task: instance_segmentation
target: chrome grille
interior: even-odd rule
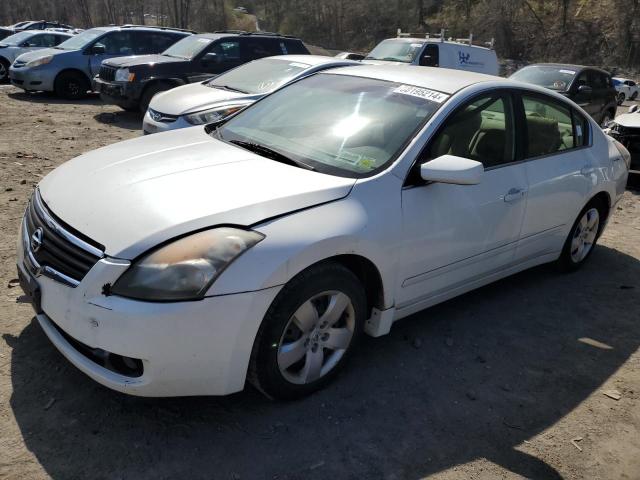
[[[25,264],[30,272],[35,275],[44,275],[72,287],[76,287],[99,259],[103,257],[104,247],[86,238],[65,225],[50,212],[40,197],[38,190],[36,190],[25,213],[23,224],[23,245],[25,252]]]
[[[99,78],[106,81],[114,81],[115,79],[116,68],[105,65],[102,65],[99,71]]]

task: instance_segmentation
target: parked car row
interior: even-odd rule
[[[24,21],[5,27],[0,27],[0,40],[19,32],[30,30],[45,30],[54,29],[71,33],[79,33],[80,30],[68,25],[55,21],[48,21],[42,20],[40,21]]]
[[[311,55],[299,39],[276,34],[232,32],[202,34],[172,29],[126,26],[90,29],[52,48],[20,55],[10,68],[10,81],[26,90],[49,90],[76,99],[92,88],[107,102],[144,112],[144,133],[156,133],[89,152],[58,167],[38,184],[22,221],[17,259],[20,284],[32,301],[40,327],[67,359],[96,381],[115,390],[142,396],[223,395],[242,390],[248,380],[269,397],[287,399],[305,396],[325,386],[344,367],[364,333],[375,337],[388,334],[395,320],[533,266],[552,262],[567,272],[585,265],[625,189],[631,160],[628,148],[598,127],[614,117],[617,97],[609,73],[597,68],[547,64],[528,66],[507,79],[481,73],[493,69],[494,50],[452,40],[402,37],[381,42],[364,61]]]

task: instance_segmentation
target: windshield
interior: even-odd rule
[[[420,52],[424,44],[420,42],[412,42],[393,40],[385,40],[379,44],[367,55],[366,59],[382,60],[389,61],[394,61],[406,63],[412,63]]]
[[[101,36],[106,33],[104,30],[96,29],[92,29],[83,32],[63,42],[54,48],[58,49],[67,50],[77,50],[85,48],[90,43],[97,38]]]
[[[217,137],[225,141],[251,143],[267,147],[299,163],[308,165],[321,172],[354,178],[366,177],[384,169],[392,162],[418,129],[425,123],[448,97],[440,92],[375,79],[318,73],[277,91],[238,114],[217,130]]]
[[[511,75],[511,79],[537,85],[558,91],[567,91],[576,76],[577,71],[570,68],[565,68],[554,66],[527,66]]]
[[[26,32],[20,32],[7,37],[0,42],[0,45],[15,46],[20,44],[35,34],[34,32],[24,31]]]
[[[214,87],[224,87],[250,94],[261,94],[270,92],[290,81],[309,68],[310,65],[302,63],[278,59],[261,59],[244,65],[219,76],[208,82],[207,86]]]
[[[180,58],[187,60],[191,60],[196,56],[213,41],[213,39],[193,36],[188,36],[177,42],[162,53],[163,55]]]

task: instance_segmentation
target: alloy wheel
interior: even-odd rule
[[[307,384],[315,381],[326,375],[338,364],[350,345],[354,335],[356,323],[355,311],[351,299],[344,293],[337,291],[325,291],[305,301],[290,318],[278,345],[277,360],[279,371],[287,381],[297,384]]]
[[[584,260],[592,249],[595,242],[599,227],[599,212],[596,208],[592,208],[586,211],[576,226],[572,240],[570,253],[572,261],[577,264]]]

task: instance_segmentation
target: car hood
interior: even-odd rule
[[[23,54],[19,57],[21,61],[28,62],[44,57],[52,55],[53,56],[57,56],[74,52],[77,52],[77,50],[64,50],[49,48],[45,48],[37,50],[28,52]]]
[[[176,63],[184,63],[186,60],[165,55],[155,54],[150,55],[136,55],[112,58],[104,61],[103,63],[110,66],[121,68],[139,66],[148,66],[157,64]]]
[[[356,180],[323,174],[269,160],[238,147],[213,139],[200,127],[193,127],[122,142],[90,152],[65,163],[45,177],[39,185],[41,196],[52,212],[68,225],[104,246],[106,255],[131,260],[162,242],[199,229],[219,225],[249,226],[270,218],[348,196]]]
[[[202,83],[196,83],[178,87],[156,95],[152,100],[149,107],[161,113],[172,115],[181,115],[204,110],[219,105],[227,103],[250,103],[260,98],[262,96],[240,93],[218,88],[212,88],[207,86]]]
[[[628,114],[623,114],[615,118],[614,122],[624,127],[631,128],[640,128],[640,113],[626,113]]]

